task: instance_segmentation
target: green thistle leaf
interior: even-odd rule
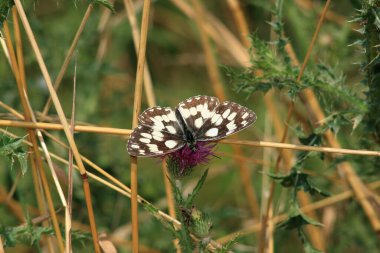
[[[278,182],[283,186],[288,188],[291,187],[296,189],[296,191],[302,190],[309,193],[313,195],[317,193],[322,196],[330,196],[330,193],[324,191],[318,188],[310,179],[310,175],[309,175],[305,173],[294,170],[289,174],[284,176],[278,175],[272,173],[268,173],[268,177],[269,176],[273,179]]]
[[[196,197],[203,185],[207,177],[208,171],[208,169],[206,169],[202,176],[195,187],[194,188],[192,192],[192,193],[189,194],[186,200],[186,202],[185,206],[189,208],[189,207],[193,205],[194,198]]]
[[[232,250],[232,247],[236,244],[238,239],[239,239],[240,236],[238,234],[236,237],[229,241],[224,245],[223,245],[221,249],[217,250],[218,253],[226,253]]]
[[[302,213],[299,209],[299,208],[294,205],[292,205],[288,211],[289,217],[288,219],[284,221],[277,225],[278,228],[281,228],[286,230],[299,229],[303,226],[305,225],[322,226],[324,225],[310,218]]]
[[[105,0],[92,0],[92,1],[94,4],[98,4],[103,6],[107,8],[113,12],[111,13],[115,13],[115,10],[113,4],[112,5],[109,1]]]
[[[4,27],[3,26],[4,21],[6,20],[13,5],[14,5],[14,1],[12,0],[2,0],[4,1],[0,1],[0,28]]]
[[[2,145],[0,148],[0,155],[2,155],[8,158],[11,162],[11,170],[15,166],[21,170],[23,176],[27,171],[28,167],[27,166],[27,152],[23,150],[22,145],[25,137],[21,138],[12,138],[5,135],[3,135],[2,140]]]
[[[309,241],[304,241],[303,244],[305,253],[323,253],[323,251],[321,251],[313,247]]]

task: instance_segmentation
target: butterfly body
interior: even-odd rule
[[[127,145],[128,153],[133,156],[161,156],[175,151],[182,148],[186,145],[195,152],[197,142],[216,141],[244,129],[253,123],[256,119],[255,113],[249,109],[236,103],[227,101],[222,103],[215,97],[201,95],[190,98],[180,103],[174,110],[169,107],[154,107],[146,109],[139,117],[139,124],[132,133]]]
[[[178,108],[175,109],[175,114],[181,128],[183,133],[183,139],[190,148],[191,150],[195,151],[195,146],[196,142],[195,133],[192,132],[187,126]]]

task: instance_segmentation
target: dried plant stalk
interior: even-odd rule
[[[135,89],[134,104],[133,113],[132,128],[137,127],[138,123],[138,117],[140,113],[141,107],[141,101],[143,78],[144,68],[145,64],[146,46],[148,29],[149,19],[149,14],[151,2],[150,0],[146,0],[144,3],[141,30],[141,37],[138,56]],[[132,224],[132,253],[138,253],[139,249],[138,220],[137,182],[137,157],[131,157],[131,202]]]
[[[19,14],[29,40],[36,57],[44,78],[58,115],[64,130],[66,137],[73,152],[75,159],[80,171],[83,181],[83,185],[89,218],[92,236],[94,247],[96,253],[100,252],[100,248],[98,242],[98,237],[94,215],[93,211],[92,204],[90,189],[89,185],[87,180],[86,171],[80,156],[78,149],[74,140],[70,132],[66,118],[59,100],[55,90],[52,83],[51,79],[39,48],[21,3],[20,0],[14,0],[15,4]]]
[[[43,169],[43,165],[42,160],[38,147],[37,139],[35,134],[32,130],[28,130],[30,140],[33,144],[33,150],[36,160],[37,166],[34,167],[38,169],[38,171],[35,175],[39,174],[46,196],[50,214],[52,218],[53,227],[57,237],[58,245],[60,252],[64,253],[63,239],[62,235],[60,231],[58,221],[55,212],[51,194],[47,181],[45,173]],[[36,121],[27,96],[25,83],[22,82],[26,79],[21,77],[20,73],[24,73],[19,71],[19,66],[17,62],[16,57],[11,40],[9,28],[7,21],[4,24],[4,32],[5,30],[7,48],[10,55],[11,65],[13,73],[16,79],[16,82],[20,98],[23,108],[26,120]],[[38,180],[33,181],[38,184]],[[39,130],[35,131],[38,135]],[[22,42],[19,39],[18,42]],[[39,192],[39,190],[36,191]]]

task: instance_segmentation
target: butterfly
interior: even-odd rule
[[[255,113],[249,109],[234,102],[226,101],[222,103],[215,97],[203,95],[198,95],[187,99],[179,104],[174,110],[169,107],[154,107],[146,109],[138,118],[139,124],[133,131],[128,141],[127,147],[128,153],[132,156],[146,157],[151,156],[160,156],[168,154],[180,149],[187,145],[195,152],[197,142],[206,142],[219,140],[223,138],[246,128],[255,122],[257,117]]]

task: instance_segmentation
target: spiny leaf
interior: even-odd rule
[[[304,137],[299,136],[298,138],[301,143],[301,144],[311,146],[319,146],[322,142],[322,138],[321,134],[318,134],[313,132],[307,136],[302,136]]]
[[[349,47],[354,46],[363,46],[364,45],[366,41],[362,39],[359,39],[357,40],[352,43],[348,45]]]
[[[52,226],[39,226],[35,225],[29,215],[26,215],[26,224],[14,227],[5,227],[0,224],[0,234],[3,238],[3,244],[5,248],[13,247],[21,243],[28,245],[35,246],[39,251],[39,243],[44,235],[53,236],[55,235],[54,230]],[[90,240],[91,238],[91,234],[87,232],[84,232],[76,230],[72,230],[72,237],[73,241],[77,241]],[[61,231],[64,229],[60,226]]]
[[[0,28],[4,27],[3,26],[4,21],[6,20],[13,5],[14,5],[14,1],[12,0],[3,0],[1,1],[0,2]]]
[[[16,167],[20,169],[23,176],[27,171],[27,152],[23,150],[22,145],[23,141],[25,137],[21,138],[12,138],[5,135],[3,135],[2,139],[2,143],[0,147],[0,155],[2,155],[8,158],[11,162],[11,168],[12,170],[14,166],[16,163]]]
[[[300,127],[295,127],[295,132],[301,144],[311,146],[320,146],[322,143],[322,134],[325,130],[326,129],[319,128],[313,129],[313,130],[310,134],[306,135]],[[297,169],[301,167],[306,159],[316,154],[323,160],[324,158],[324,153],[313,152],[309,151],[299,151],[297,155],[297,160],[296,164],[293,168],[293,169],[297,168]]]
[[[280,39],[271,43],[260,40],[255,34],[251,39],[252,46],[251,67],[243,69],[240,71],[230,68],[226,68],[226,72],[235,89],[239,92],[244,92],[249,96],[257,92],[261,92],[265,93],[272,89],[285,90],[291,99],[294,100],[299,96],[301,91],[308,88],[313,89],[320,102],[325,110],[327,115],[339,115],[335,121],[331,122],[330,126],[336,131],[340,130],[341,125],[350,124],[354,118],[365,113],[367,109],[367,106],[360,97],[357,91],[362,89],[348,89],[345,85],[343,74],[325,64],[319,64],[309,67],[304,73],[300,81],[298,80],[299,68],[291,66],[289,56],[284,49],[286,42],[286,38],[279,37]],[[278,27],[280,23],[271,23],[271,25]],[[273,44],[276,45],[277,51],[273,50]]]
[[[372,9],[372,13],[374,17],[374,24],[379,30],[380,28],[380,19],[378,15],[374,9]]]
[[[282,222],[276,227],[281,228],[282,228],[286,230],[298,229],[305,225],[323,226],[324,225],[308,217],[301,212],[297,206],[292,205],[288,211],[289,217],[288,219]]]
[[[147,211],[154,217],[159,221],[160,221],[163,226],[165,227],[176,237],[178,232],[176,230],[173,223],[162,218],[163,217],[159,215],[159,209],[149,203],[146,203],[143,205],[145,210]]]
[[[112,5],[109,1],[105,0],[92,0],[94,4],[97,4],[102,5],[112,11],[112,13],[115,13],[115,10],[113,4]]]
[[[0,225],[0,234],[3,238],[3,244],[5,248],[10,247],[15,247],[17,243],[17,241],[11,229],[4,227],[1,223]]]
[[[202,187],[207,177],[208,171],[208,169],[206,169],[202,176],[195,187],[194,188],[192,192],[192,193],[189,194],[186,201],[186,207],[190,208],[189,207],[193,204],[194,199],[197,195]]]
[[[172,188],[174,192],[174,197],[177,204],[178,205],[180,206],[184,206],[185,205],[185,201],[180,190],[174,181],[169,177],[168,178],[168,179],[172,186]]]
[[[312,246],[312,245],[305,234],[302,228],[298,228],[298,235],[301,240],[302,243],[304,248],[305,253],[322,253],[324,252],[320,251]]]
[[[289,174],[284,176],[278,175],[276,175],[272,173],[268,173],[268,176],[279,182],[282,186],[287,187],[291,187],[296,188],[297,191],[302,190],[309,193],[313,195],[317,193],[321,195],[322,196],[330,196],[330,194],[318,188],[310,179],[308,174],[294,170],[289,173]]]
[[[323,251],[321,251],[313,247],[309,241],[304,241],[303,244],[305,253],[323,253]]]
[[[218,253],[226,253],[230,251],[231,249],[232,251],[232,247],[236,244],[238,239],[239,239],[240,235],[237,235],[236,237],[232,239],[222,246],[222,248],[217,250]]]

